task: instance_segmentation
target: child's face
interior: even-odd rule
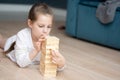
[[[33,22],[29,20],[28,19],[28,24],[32,31],[32,37],[35,41],[39,41],[37,40],[44,37],[45,39],[49,34],[51,30],[52,26],[53,17],[51,15],[47,15],[41,14],[37,16],[37,20]]]

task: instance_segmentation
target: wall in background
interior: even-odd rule
[[[4,3],[7,4],[5,3],[10,4],[33,4],[38,2],[42,2],[46,3],[51,6],[54,7],[59,8],[66,9],[67,5],[67,0],[0,0],[0,3]]]

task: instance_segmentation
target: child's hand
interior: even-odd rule
[[[65,60],[63,56],[57,51],[52,50],[52,62],[58,65],[58,68],[60,68],[64,67],[65,63]]]
[[[41,50],[40,45],[41,47],[41,43],[40,42],[36,42],[35,45],[36,43],[35,48],[37,52],[37,53]]]
[[[41,45],[43,40],[44,42],[45,38],[44,36],[41,36],[37,42],[35,44],[36,46],[35,47],[38,53],[41,49]]]

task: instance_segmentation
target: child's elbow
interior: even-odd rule
[[[19,61],[18,59],[17,63],[20,68],[24,68],[28,66],[28,64],[26,64],[22,61]]]

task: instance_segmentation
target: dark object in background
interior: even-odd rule
[[[101,2],[105,2],[107,0],[80,0],[80,2],[85,1],[90,1]]]
[[[63,25],[62,25],[57,28],[60,30],[65,30],[65,26]]]
[[[66,9],[67,5],[67,0],[0,0],[0,3],[11,4],[33,4],[38,2],[42,2],[46,3],[51,6],[54,7],[59,8]]]

